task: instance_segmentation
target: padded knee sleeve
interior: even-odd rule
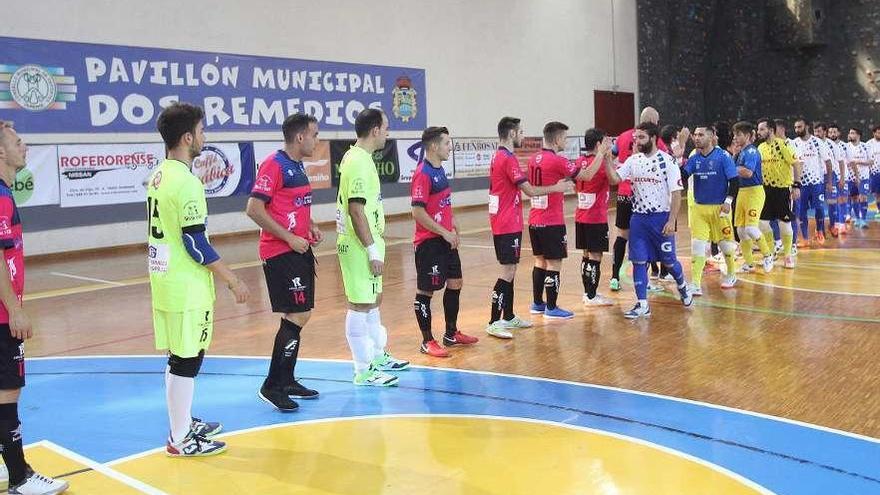
[[[696,239],[692,239],[692,256],[698,256],[705,257],[707,249],[709,245],[707,241]]]
[[[793,230],[791,222],[784,222],[780,221],[779,224],[780,233],[784,235],[793,235]]]
[[[170,373],[177,376],[191,378],[195,378],[199,373],[204,357],[204,352],[202,349],[197,356],[186,358],[180,357],[173,354],[169,354],[168,363]]]
[[[746,233],[746,236],[740,235],[741,238],[747,237],[756,240],[760,239],[762,236],[762,231],[759,227],[755,226],[746,226],[744,229]],[[768,231],[770,230],[768,223]]]
[[[727,255],[731,255],[735,254],[737,246],[737,242],[725,240],[719,243],[719,248],[723,254]]]

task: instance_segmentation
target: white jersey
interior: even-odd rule
[[[873,138],[867,142],[868,148],[873,162],[870,168],[871,175],[880,174],[880,141]]]
[[[848,161],[866,161],[870,159],[870,153],[867,145],[861,141],[855,144],[851,143],[847,143],[847,155]],[[866,180],[870,178],[870,165],[860,165],[858,167],[859,176],[858,179],[862,180]]]
[[[824,183],[825,171],[825,161],[830,159],[825,148],[817,137],[810,135],[806,139],[798,138],[793,140],[793,144],[795,149],[795,155],[798,160],[802,162],[802,176],[801,183],[804,185],[812,185]]]
[[[835,156],[838,161],[834,164],[835,180],[840,180],[839,171],[839,162],[842,161],[843,163],[845,173],[843,178],[847,181],[852,181],[852,172],[849,170],[848,161],[847,143],[838,139],[837,141],[831,140],[832,146],[835,152]]]
[[[655,154],[649,157],[642,153],[632,154],[617,171],[622,179],[628,179],[632,182],[633,197],[632,195],[633,212],[643,214],[665,212],[670,212],[670,193],[683,190],[680,171],[673,157],[666,153],[658,150]]]

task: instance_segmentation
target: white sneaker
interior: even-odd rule
[[[797,247],[795,244],[793,244],[791,250],[791,255],[793,256],[797,256],[798,252]]]
[[[209,439],[207,437],[195,433],[191,430],[183,440],[179,442],[172,442],[170,436],[166,444],[166,454],[170,457],[201,457],[217,455],[226,451],[226,443],[221,441]]]
[[[703,294],[701,287],[695,284],[691,283],[688,287],[688,291],[690,295],[695,297],[698,296],[702,296]]]
[[[490,324],[486,328],[486,332],[490,335],[498,338],[505,339],[512,339],[513,335],[506,324],[501,322],[504,320],[499,320]]]
[[[660,278],[660,281],[665,282],[675,282],[675,279],[671,274],[667,273],[666,275]]]
[[[583,304],[586,306],[612,306],[614,303],[614,301],[597,293],[594,298],[590,299],[585,293],[583,296]]]
[[[515,316],[510,320],[500,320],[498,321],[508,328],[519,329],[526,328],[530,328],[534,325],[530,321],[524,320],[517,316]]]
[[[774,265],[774,261],[773,256],[765,256],[762,263],[763,264],[763,268],[765,273],[770,273],[773,269]]]
[[[62,493],[68,489],[69,485],[67,481],[58,480],[41,475],[28,468],[27,476],[24,482],[16,486],[10,487],[8,491],[8,495],[54,495]]]
[[[789,256],[784,257],[784,268],[789,269],[794,269],[795,267],[795,260],[793,255],[789,255]]]
[[[6,490],[8,487],[8,470],[4,462],[0,462],[0,490]]]
[[[728,276],[722,281],[721,286],[722,289],[729,289],[734,287],[737,281],[737,278],[735,274],[731,274],[733,275]]]

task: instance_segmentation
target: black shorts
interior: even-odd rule
[[[520,260],[522,236],[520,231],[515,233],[510,233],[497,235],[493,235],[494,246],[497,260],[502,265],[518,264]]]
[[[541,256],[546,259],[553,260],[563,259],[567,257],[567,246],[566,225],[553,225],[551,226],[529,226],[529,232],[531,245],[534,256]]]
[[[615,221],[615,227],[619,229],[627,230],[630,228],[630,224],[632,213],[632,205],[631,196],[622,196],[618,195],[617,199]]]
[[[314,306],[315,264],[314,254],[310,248],[306,253],[302,254],[292,251],[264,260],[263,265],[272,311],[276,313],[301,313],[310,311]]]
[[[10,331],[10,327],[8,323],[0,324],[0,363],[0,390],[13,390],[25,387],[24,354],[23,341],[12,337]]]
[[[453,250],[443,238],[431,238],[422,242],[415,250],[415,261],[417,273],[417,289],[423,291],[436,291],[442,289],[448,279],[462,279],[461,263],[458,250]]]
[[[591,253],[600,253],[609,251],[609,228],[607,223],[596,224],[590,223],[578,223],[575,224],[576,230],[576,248],[580,250],[585,250]]]
[[[775,187],[764,185],[765,195],[765,202],[760,217],[761,220],[769,221],[776,220],[787,222],[792,222],[791,196],[789,188],[785,187]]]

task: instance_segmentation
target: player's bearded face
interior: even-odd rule
[[[806,136],[806,126],[801,123],[800,123],[795,126],[795,132],[798,137],[802,138]]]
[[[636,133],[637,147],[639,152],[649,154],[654,148],[654,144],[651,138],[645,133]]]
[[[192,140],[189,146],[188,151],[191,159],[193,159],[201,154],[202,148],[205,142],[204,126],[200,121],[194,130],[191,134],[192,136]]]

